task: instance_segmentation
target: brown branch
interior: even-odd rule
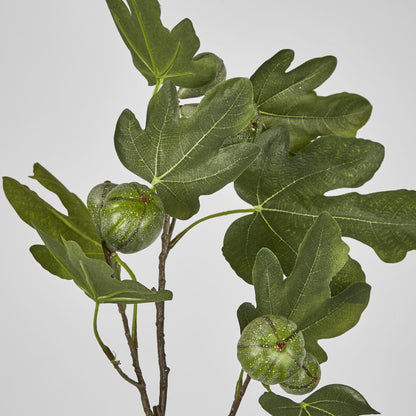
[[[133,367],[137,377],[138,383],[137,387],[141,396],[142,405],[146,416],[153,416],[153,414],[147,393],[146,386],[141,369],[139,362],[137,350],[135,347],[133,339],[131,335],[130,330],[129,324],[127,316],[125,312],[125,306],[121,304],[118,304],[118,309],[122,318],[125,336],[129,347],[130,353],[132,360]]]
[[[247,375],[245,380],[243,384],[238,392],[237,396],[235,398],[230,411],[229,416],[235,416],[241,403],[243,397],[246,391],[248,386],[251,379],[250,376]]]
[[[156,319],[157,341],[158,356],[160,376],[159,393],[159,404],[153,408],[155,416],[164,416],[166,411],[168,384],[168,376],[170,370],[166,363],[165,342],[164,326],[165,316],[165,306],[164,302],[156,302]],[[162,242],[162,246],[159,258],[159,273],[158,290],[164,290],[166,285],[166,271],[165,273],[166,262],[170,249],[169,245],[171,240],[175,224],[175,220],[166,215],[161,238]]]
[[[146,386],[139,362],[137,350],[130,331],[128,319],[125,310],[125,306],[122,304],[118,304],[118,309],[121,316],[125,335],[132,359],[132,363],[138,382],[136,382],[129,377],[120,369],[119,365],[120,363],[114,359],[111,362],[115,368],[124,379],[135,386],[139,391],[144,412],[146,416],[154,416],[152,410],[147,392]],[[113,253],[109,251],[103,242],[102,246],[106,261],[109,266],[113,268]]]
[[[134,386],[139,390],[140,390],[141,386],[139,383],[132,379],[125,373],[123,371],[120,367],[120,361],[116,360],[111,360],[111,362],[116,370],[123,379]]]

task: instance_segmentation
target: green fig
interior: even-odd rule
[[[162,229],[165,215],[162,201],[155,192],[146,186],[133,182],[118,185],[109,191],[106,196],[100,214],[101,236],[106,247],[113,252],[118,251],[124,253],[133,253],[142,250],[151,244],[159,235]]]
[[[297,372],[302,365],[306,354],[304,338],[301,332],[297,330],[296,324],[284,317],[270,315],[266,315],[255,319],[248,324],[242,332],[237,348],[237,355],[243,369],[250,377],[267,385],[271,385],[280,383],[290,377]]]
[[[298,372],[293,375],[280,384],[283,390],[288,393],[300,395],[308,393],[315,389],[318,384],[320,380],[321,372],[319,363],[315,357],[311,354],[307,352],[306,356],[303,363]]]

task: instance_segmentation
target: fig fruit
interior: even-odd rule
[[[307,352],[306,356],[302,365],[298,372],[293,375],[280,384],[283,390],[289,393],[294,394],[305,394],[311,392],[318,384],[320,380],[321,372],[319,363],[315,357],[311,354]]]
[[[237,348],[237,356],[244,371],[252,378],[268,385],[278,384],[290,377],[297,372],[302,365],[306,354],[304,338],[301,332],[297,330],[296,324],[284,317],[270,315],[266,315],[255,319],[248,324],[242,332]]]
[[[101,238],[101,220],[100,215],[104,202],[106,195],[117,185],[109,181],[102,182],[104,183],[99,184],[92,188],[88,195],[87,200],[87,206],[93,222]]]
[[[111,251],[118,251],[124,253],[133,253],[142,250],[151,244],[158,236],[162,229],[165,214],[162,201],[155,192],[146,186],[134,182],[117,185],[108,192],[104,200],[100,213],[100,226],[101,236],[106,247]]]

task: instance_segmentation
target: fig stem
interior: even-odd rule
[[[100,303],[97,301],[95,308],[93,324],[93,328],[96,339],[102,349],[104,353],[110,361],[115,369],[120,375],[126,381],[134,386],[139,389],[140,385],[121,370],[120,363],[110,349],[102,340],[99,334],[98,329],[98,315]]]
[[[168,384],[168,375],[170,370],[166,363],[165,342],[164,326],[165,316],[165,302],[156,302],[156,319],[157,345],[159,368],[160,373],[159,394],[159,402],[157,406],[154,406],[154,414],[157,416],[164,416],[166,411]],[[159,267],[158,290],[164,290],[166,285],[166,262],[170,249],[170,244],[176,220],[168,215],[165,215],[164,223],[161,238],[161,251],[159,257]]]
[[[138,343],[137,324],[137,312],[138,308],[137,304],[133,305],[132,327],[132,335],[134,346],[137,351],[138,347]],[[126,270],[130,277],[133,281],[137,281],[137,279],[134,273],[130,267],[121,259],[117,253],[114,253],[114,258],[118,264]]]
[[[236,214],[243,213],[251,213],[256,212],[256,209],[252,208],[247,208],[249,209],[238,209],[225,211],[209,215],[198,220],[191,224],[186,228],[174,237],[170,243],[169,248],[172,249],[183,236],[189,231],[197,225],[205,221],[215,218],[223,216]]]
[[[248,386],[251,379],[252,378],[248,375],[247,375],[244,382],[238,392],[232,404],[231,410],[230,411],[229,416],[235,416],[238,410],[241,403],[243,397],[246,391]]]

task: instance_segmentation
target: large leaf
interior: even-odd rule
[[[161,83],[169,79],[177,85],[183,87],[193,88],[203,86],[216,78],[218,58],[210,54],[193,58],[199,48],[200,42],[189,19],[184,19],[170,31],[162,25],[160,17],[160,6],[157,0],[127,0],[128,8],[123,0],[106,0],[112,16],[121,36],[132,55],[134,65],[145,77],[150,85]]]
[[[263,247],[268,247],[277,255],[285,273],[290,273],[296,259],[299,245],[308,229],[321,212],[326,211],[339,223],[342,235],[354,238],[372,247],[383,261],[394,262],[402,260],[408,251],[416,248],[416,192],[405,190],[389,191],[363,195],[354,192],[336,196],[325,196],[326,192],[339,188],[358,187],[370,179],[378,168],[383,158],[383,146],[368,140],[330,136],[318,138],[293,157],[289,156],[289,139],[286,129],[277,126],[262,133],[255,141],[262,149],[257,159],[236,181],[236,189],[241,198],[254,206],[256,212],[235,221],[228,229],[225,237],[223,251],[226,258],[238,274],[247,281],[251,282],[250,271],[253,267],[256,254]],[[358,275],[361,273],[357,264],[353,264],[349,267]]]
[[[301,403],[297,403],[285,397],[277,395],[271,392],[266,392],[260,397],[259,402],[263,409],[273,416],[356,416],[374,414],[380,414],[371,407],[361,394],[352,388],[344,385],[335,384],[326,386],[318,390],[305,399]]]
[[[120,280],[113,278],[114,271],[103,259],[94,259],[87,257],[80,247],[76,242],[63,240],[62,243],[49,236],[42,231],[38,230],[40,236],[51,254],[66,272],[85,293],[85,294],[98,303],[111,303],[124,304],[154,302],[170,300],[172,296],[171,292],[166,290],[157,292],[149,289],[137,282],[130,280]]]
[[[310,228],[300,246],[298,256],[292,272],[285,280],[277,257],[269,249],[263,248],[258,252],[252,272],[252,276],[256,297],[256,307],[254,312],[252,305],[244,304],[239,308],[238,315],[241,328],[256,317],[269,314],[285,316],[295,323],[304,336],[307,350],[313,354],[321,363],[327,360],[327,355],[316,342],[321,339],[338,336],[350,329],[358,322],[363,311],[369,302],[370,286],[363,282],[354,283],[336,296],[332,296],[330,288],[331,280],[342,268],[348,259],[348,246],[342,241],[339,226],[327,213],[322,213]]]
[[[180,119],[177,93],[173,84],[167,82],[149,103],[145,131],[141,128],[139,122],[128,109],[123,112],[118,121],[115,134],[115,146],[121,162],[131,171],[152,184],[156,189],[164,204],[166,212],[176,218],[187,219],[199,210],[199,195],[211,194],[237,178],[255,158],[258,152],[258,147],[248,142],[222,148],[222,144],[228,136],[238,133],[249,121],[254,113],[252,101],[252,88],[249,80],[241,78],[223,82],[209,91],[199,105],[197,109],[189,118]]]
[[[48,171],[39,164],[35,164],[33,178],[43,185],[44,187],[58,196],[67,211],[66,215],[58,211],[26,186],[11,178],[3,177],[3,187],[7,198],[22,220],[31,226],[35,225],[42,231],[56,239],[64,238],[64,239],[76,241],[88,256],[94,258],[103,258],[103,254],[99,236],[92,221],[88,210],[84,204],[76,195],[72,193]],[[31,252],[37,261],[47,270],[65,279],[69,278],[65,271],[59,265],[46,247],[36,245],[31,248]]]
[[[254,89],[255,99],[259,112],[259,122],[267,128],[276,125],[283,125],[289,129],[291,142],[290,147],[292,151],[297,151],[314,138],[324,135],[335,135],[349,137],[355,136],[357,130],[366,123],[371,113],[371,105],[366,99],[358,95],[346,93],[335,94],[325,97],[318,96],[313,90],[321,85],[334,71],[336,64],[336,58],[329,56],[310,60],[286,73],[294,57],[294,52],[290,50],[282,50],[260,66],[251,79]]]

